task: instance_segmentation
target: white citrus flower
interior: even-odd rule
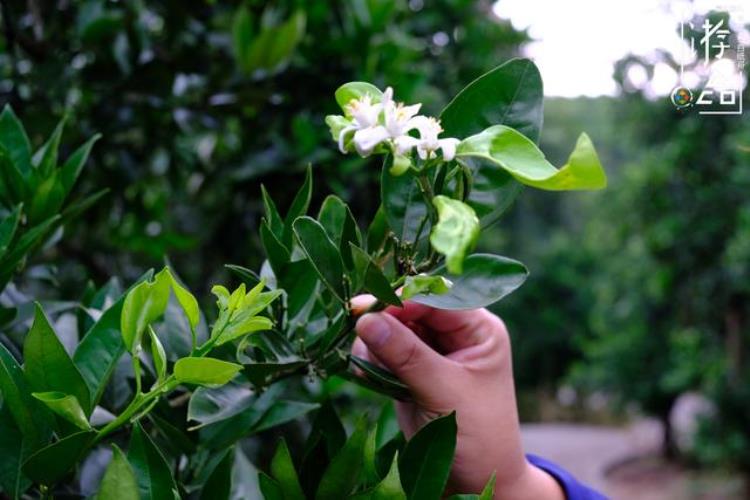
[[[411,144],[415,144],[420,158],[424,160],[433,157],[435,152],[440,149],[445,160],[450,161],[455,157],[456,147],[460,141],[455,138],[447,138],[439,139],[438,136],[443,130],[438,120],[432,117],[418,116],[413,119],[415,126],[419,131],[420,136],[419,140],[409,137],[409,140],[403,140],[404,146]]]

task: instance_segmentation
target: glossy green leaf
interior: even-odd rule
[[[96,134],[72,153],[61,167],[59,179],[63,187],[65,195],[70,193],[86,162],[95,143],[101,138],[101,134]]]
[[[250,389],[237,384],[230,383],[216,388],[208,388],[200,387],[194,391],[190,399],[187,416],[188,420],[198,422],[198,425],[194,426],[189,430],[195,430],[201,427],[233,417],[248,408],[255,402],[256,396]]]
[[[140,495],[137,481],[133,469],[122,451],[114,443],[112,446],[113,453],[112,458],[102,478],[99,490],[96,497],[97,500],[109,500],[115,498],[119,500],[140,500]]]
[[[449,415],[437,418],[420,429],[408,442],[399,459],[399,470],[403,487],[409,499],[430,500],[439,500],[442,496],[451,469],[456,443],[456,417],[454,412]]]
[[[264,207],[265,217],[266,224],[273,234],[279,239],[282,237],[284,224],[277,207],[264,185],[261,185],[261,189]]]
[[[0,484],[0,490],[11,499],[19,499],[31,484],[30,480],[24,476],[21,467],[29,451],[28,440],[16,424],[13,417],[7,407],[3,406],[0,410],[0,447]]]
[[[50,485],[59,481],[69,473],[83,456],[97,434],[93,431],[81,431],[67,436],[52,444],[43,448],[30,456],[23,464],[23,471],[34,482]]]
[[[478,134],[466,138],[458,145],[456,154],[458,159],[468,157],[477,158],[489,162],[505,170],[522,183],[530,186],[550,190],[603,189],[607,183],[605,174],[592,143],[586,134],[581,134],[567,164],[558,170],[545,159],[544,155],[532,141],[517,131],[504,125],[495,125]]]
[[[353,378],[352,380],[380,393],[384,394],[403,401],[411,399],[411,394],[408,387],[389,371],[354,355],[350,356],[351,362],[361,371],[364,378]],[[364,384],[361,382],[370,382]]]
[[[31,396],[31,391],[20,365],[6,348],[0,342],[0,392],[3,398],[3,411],[7,410],[13,417],[18,427],[30,447],[35,448],[46,442],[51,432],[49,419],[42,405]]]
[[[163,346],[152,327],[148,327],[148,329],[151,345],[151,352],[155,370],[158,382],[164,379],[166,375],[167,361],[166,353]]]
[[[351,251],[357,273],[361,278],[365,291],[373,295],[379,300],[390,305],[401,306],[401,301],[393,289],[390,283],[381,270],[371,259],[367,253],[353,244],[351,244]]]
[[[383,168],[381,175],[381,195],[382,205],[389,228],[401,242],[413,242],[416,238],[422,219],[428,216],[424,198],[418,184],[412,175],[393,176],[388,171],[387,163]]]
[[[45,392],[54,391],[72,395],[77,399],[85,414],[89,415],[92,409],[89,390],[83,377],[68,355],[59,339],[49,323],[38,302],[35,311],[34,322],[24,341],[23,347],[25,364],[24,371],[32,389],[37,392]]]
[[[32,165],[37,171],[40,178],[46,178],[50,175],[57,165],[58,153],[60,143],[66,119],[64,116],[60,121],[47,141],[32,157]]]
[[[449,292],[453,283],[441,276],[437,275],[432,275],[420,274],[406,277],[404,284],[401,290],[401,300],[408,300],[417,295],[441,295]]]
[[[303,492],[288,448],[285,441],[281,439],[278,445],[270,465],[271,475],[279,484],[286,500],[304,500],[305,496]]]
[[[360,246],[362,242],[362,238],[358,227],[349,207],[339,198],[333,195],[329,195],[324,201],[318,215],[318,220],[324,228],[332,241],[339,247],[345,266],[349,269],[353,269],[353,262],[350,247],[351,244]]]
[[[53,171],[49,177],[42,179],[37,186],[28,206],[27,213],[29,221],[33,224],[38,223],[58,213],[64,202],[65,194],[62,185],[59,180],[57,171]]]
[[[192,330],[195,330],[200,320],[200,312],[197,300],[174,276],[168,268],[164,268],[169,277],[171,288],[177,300],[185,314]]]
[[[362,455],[367,435],[367,419],[361,418],[357,423],[353,433],[333,458],[322,477],[315,496],[316,500],[336,500],[347,496],[357,484],[362,468]]]
[[[6,105],[0,115],[0,142],[9,153],[11,159],[18,170],[24,177],[28,176],[31,171],[31,148],[29,139],[22,124],[15,114],[10,105]]]
[[[446,107],[440,115],[441,123],[444,130],[444,136],[462,138],[479,132],[493,125],[504,124],[517,130],[534,141],[538,140],[541,130],[543,118],[543,87],[540,74],[535,64],[527,59],[512,59],[479,77],[464,88]]]
[[[59,392],[38,392],[32,393],[32,396],[42,402],[51,410],[73,424],[80,429],[86,430],[91,428],[85,413],[80,404],[75,396]]]
[[[459,494],[451,495],[447,500],[493,500],[496,478],[494,472],[493,474],[483,490],[480,495],[474,494]]]
[[[296,194],[288,211],[284,220],[284,229],[282,235],[281,241],[287,249],[291,249],[293,243],[294,229],[293,225],[298,218],[303,216],[307,213],[312,195],[312,170],[310,166],[306,170],[304,183]]]
[[[412,297],[413,301],[441,309],[471,309],[485,307],[498,301],[522,285],[528,276],[528,271],[522,263],[505,257],[487,254],[474,254],[467,257],[464,261],[463,272],[459,275],[446,274],[446,270],[442,268],[435,269],[435,274],[445,276],[452,284],[450,291],[441,295],[419,295]]]
[[[205,483],[201,491],[200,500],[229,500],[232,488],[232,471],[235,455],[234,448],[230,448],[225,452],[224,456],[214,468]]]
[[[444,135],[450,137],[464,138],[477,133],[493,125],[504,124],[519,131],[534,141],[538,143],[543,119],[543,94],[541,77],[534,63],[526,59],[513,59],[481,76],[460,92],[441,113],[441,124],[445,130]],[[484,227],[490,225],[500,217],[520,192],[522,186],[509,173],[486,162],[466,158],[465,162],[471,171],[473,182],[468,202],[475,210]]]
[[[345,294],[343,284],[344,267],[339,249],[330,239],[321,224],[310,217],[304,216],[295,220],[293,225],[295,234],[304,253],[322,281],[337,298],[343,302]]]
[[[291,259],[289,250],[282,244],[280,240],[270,227],[266,221],[261,222],[260,232],[261,242],[264,248],[269,263],[274,273],[278,278],[283,273],[285,268],[289,264]]]
[[[80,371],[89,389],[92,399],[92,407],[98,404],[104,391],[119,360],[125,351],[125,345],[120,330],[121,315],[127,292],[104,311],[100,318],[88,330],[74,353],[73,360]],[[151,278],[153,272],[149,271],[139,278],[129,291],[136,287],[140,283]]]
[[[263,496],[264,500],[285,500],[284,494],[280,484],[278,482],[262,472],[259,472],[259,487]]]
[[[0,143],[0,203],[10,207],[24,202],[28,199],[29,193],[29,187],[22,173],[12,160],[10,152]]]
[[[177,490],[169,465],[162,454],[139,424],[135,424],[131,436],[127,457],[132,467],[136,477],[141,498],[149,500],[161,500],[174,498],[173,491]]]
[[[148,325],[162,315],[166,309],[170,293],[170,278],[167,271],[163,270],[156,275],[152,281],[143,281],[127,293],[122,309],[121,324],[122,337],[127,350],[132,353],[140,346],[142,335]]]
[[[452,199],[446,196],[438,195],[433,198],[433,202],[438,212],[439,217],[438,222],[433,228],[430,237],[430,241],[434,249],[446,257],[446,267],[451,274],[461,274],[465,255],[473,248],[479,235],[480,229],[480,223],[473,209],[461,201]]]
[[[398,467],[398,454],[396,454],[393,459],[387,474],[376,486],[371,489],[353,497],[353,500],[406,500],[407,496],[402,487]]]
[[[378,88],[371,84],[366,82],[354,81],[356,82],[350,82],[340,86],[335,92],[335,99],[343,111],[346,112],[346,106],[352,100],[361,98],[365,96],[370,96],[374,102],[379,102],[382,97],[382,92]]]
[[[17,229],[21,214],[22,204],[20,204],[15,206],[13,210],[0,221],[0,259],[5,252],[5,251],[12,241]]]
[[[278,400],[272,404],[252,428],[252,432],[257,433],[298,419],[306,414],[319,408],[318,403],[313,403],[285,400]]]
[[[220,386],[229,382],[242,369],[242,365],[228,362],[212,358],[205,358],[189,357],[180,359],[174,364],[174,376],[179,382],[193,384],[208,386]]]

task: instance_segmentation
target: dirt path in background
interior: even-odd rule
[[[737,478],[700,474],[685,470],[677,465],[665,463],[657,458],[661,436],[660,424],[655,421],[643,420],[627,428],[616,428],[571,424],[524,424],[521,429],[526,452],[542,456],[563,466],[582,482],[589,485],[616,500],[733,500],[742,498]],[[618,464],[609,475],[604,473],[608,468]],[[629,461],[635,457],[652,457]]]

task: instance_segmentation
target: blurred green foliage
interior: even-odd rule
[[[418,96],[426,111],[437,112],[455,92],[489,68],[511,57],[526,37],[492,15],[489,1],[455,0],[424,3],[389,0],[241,2],[107,2],[100,0],[55,3],[55,8],[44,8],[36,1],[4,0],[2,14],[8,26],[0,54],[0,102],[11,103],[35,136],[52,128],[55,121],[67,112],[72,144],[96,131],[103,134],[82,189],[109,188],[114,195],[87,216],[60,248],[63,255],[83,263],[86,273],[101,281],[113,273],[132,279],[168,254],[190,283],[207,283],[218,278],[210,274],[227,262],[259,264],[259,241],[252,240],[260,215],[259,185],[262,181],[283,208],[292,201],[289,184],[309,163],[314,165],[317,184],[354,203],[355,213],[374,214],[376,201],[367,195],[380,171],[358,158],[339,159],[329,141],[323,117],[334,110],[329,97],[341,82],[361,79],[395,87],[405,101]],[[80,268],[63,272],[63,277],[80,278]]]

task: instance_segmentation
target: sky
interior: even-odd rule
[[[723,7],[746,24],[750,22],[750,0],[696,0],[692,2],[684,0],[506,0],[498,0],[492,9],[500,18],[507,19],[518,29],[528,29],[533,41],[524,47],[524,55],[534,60],[540,69],[545,86],[545,95],[563,97],[614,95],[617,89],[612,77],[614,62],[629,54],[648,56],[659,49],[666,50],[689,68],[696,59],[677,31],[680,22],[689,20],[693,14]],[[668,95],[680,80],[677,72],[665,64],[657,64],[653,78],[649,83],[645,72],[636,67],[627,77],[638,86],[646,86],[646,94],[654,97]],[[681,82],[691,87],[699,80],[699,76],[687,70]],[[744,32],[741,41],[743,45],[750,46],[750,34]],[[732,64],[725,61],[723,69],[733,71]]]

